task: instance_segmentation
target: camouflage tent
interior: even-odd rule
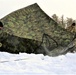
[[[0,42],[2,43],[2,47],[0,47],[0,50],[7,51],[12,53],[21,52],[34,53],[38,50],[35,50],[41,45],[42,41],[42,39],[45,40],[45,41],[43,42],[47,44],[44,46],[48,46],[48,42],[47,42],[46,41],[46,39],[47,37],[47,41],[48,41],[49,41],[50,50],[53,50],[58,45],[63,47],[69,44],[69,43],[73,38],[74,37],[73,34],[67,31],[59,26],[58,25],[55,21],[51,18],[39,7],[37,3],[34,4],[29,6],[18,10],[13,12],[9,14],[3,18],[1,20],[2,24],[3,22],[4,28],[1,32],[0,30]],[[43,39],[43,35],[44,35],[44,39]]]

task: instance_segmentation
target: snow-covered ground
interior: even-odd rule
[[[17,74],[22,75],[76,75],[76,53],[72,54],[73,53],[68,53],[68,54],[55,57],[53,57],[45,56],[41,54],[36,54],[38,55],[34,54],[28,54],[24,53],[16,54],[12,54],[4,52],[0,52],[0,75],[19,75]]]

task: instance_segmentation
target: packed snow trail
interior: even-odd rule
[[[53,75],[51,74],[56,75],[60,75],[64,74],[69,75],[76,75],[76,53],[72,54],[73,53],[68,53],[68,54],[55,57],[53,57],[45,56],[41,54],[36,54],[38,55],[34,54],[28,54],[24,53],[16,54],[11,54],[4,52],[0,52],[0,75],[19,75],[17,74],[22,75]]]

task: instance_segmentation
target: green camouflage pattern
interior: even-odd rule
[[[29,6],[25,8],[21,9],[10,14],[3,18],[2,21],[5,27],[7,27],[6,33],[7,32],[14,35],[21,37],[33,39],[38,40],[42,41],[41,40],[43,33],[52,34],[51,31],[51,25],[53,25],[52,29],[53,27],[54,29],[54,25],[57,25],[57,23],[51,19],[50,18],[50,17],[45,14],[37,4],[36,4]]]
[[[7,33],[9,35],[18,36],[16,37],[28,39],[36,41],[38,41],[40,42],[35,44],[39,44],[36,46],[39,46],[42,41],[42,38],[43,34],[46,34],[52,37],[58,44],[58,45],[63,46],[64,46],[68,45],[73,38],[74,36],[74,34],[67,31],[61,27],[51,18],[39,7],[37,3],[34,4],[29,6],[18,10],[13,12],[9,14],[3,18],[1,19],[1,23],[2,22],[4,26],[3,33]],[[49,39],[49,40],[51,44],[50,46],[54,48],[52,48],[53,50],[56,46],[55,42],[51,39]],[[7,39],[10,41],[8,37]],[[13,43],[12,41],[11,45]],[[10,47],[9,44],[8,47]],[[18,51],[20,51],[19,48]],[[4,44],[6,45],[5,42]],[[23,46],[25,46],[24,44]],[[16,49],[17,51],[17,48]]]
[[[72,36],[68,36],[71,34],[69,32],[65,32],[67,31],[65,30],[59,26],[58,25],[58,24],[45,13],[44,12],[36,3],[34,4],[29,6],[13,12],[1,19],[2,23],[3,21],[4,27],[6,27],[4,31],[10,33],[8,34],[12,34],[20,37],[32,39],[36,40],[41,41],[43,33],[45,33],[52,36],[53,38],[57,39],[57,41],[61,40],[63,43],[64,41],[59,38],[65,39],[69,38],[68,39],[72,38]]]

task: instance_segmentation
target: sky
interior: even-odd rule
[[[0,18],[1,18],[14,11],[19,9],[30,5],[35,3],[39,3],[37,4],[42,8],[43,12],[44,10],[46,14],[47,13],[50,17],[54,14],[55,14],[60,17],[63,15],[64,15],[64,19],[65,18],[69,17],[67,18],[72,18],[76,20],[76,7],[75,9],[76,5],[76,0],[0,0]]]

